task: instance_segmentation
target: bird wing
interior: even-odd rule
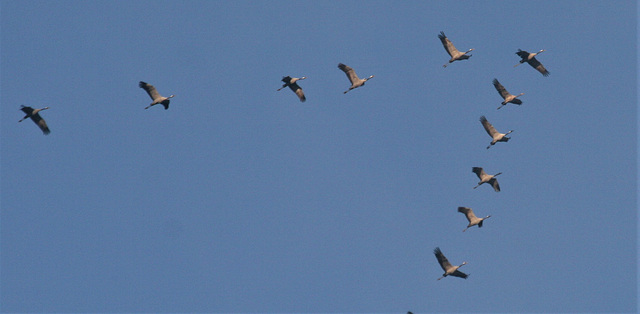
[[[517,55],[521,57],[521,58],[526,60],[528,58],[529,54],[529,52],[519,49],[518,48],[518,52],[516,52]]]
[[[31,116],[30,118],[35,122],[45,135],[49,134],[50,132],[45,120],[37,113],[36,114]]]
[[[358,76],[356,74],[354,70],[350,67],[341,63],[339,63],[338,67],[344,72],[352,84],[352,85],[360,80]]]
[[[493,79],[493,84],[495,88],[499,93],[503,99],[505,99],[510,95],[509,93],[502,84],[501,85],[497,79]]]
[[[527,62],[531,65],[531,66],[540,72],[544,76],[549,76],[549,73],[541,63],[534,57]]]
[[[297,95],[301,102],[303,102],[307,99],[306,98],[303,91],[299,86],[297,83],[294,83],[289,85],[290,89],[295,92],[296,96]]]
[[[452,266],[445,256],[443,254],[439,248],[440,247],[438,247],[434,249],[434,253],[440,265],[445,272],[448,271],[446,270],[452,267]]]
[[[466,217],[469,221],[470,222],[475,216],[471,208],[465,207],[458,207],[458,212],[463,213],[464,213]]]
[[[483,176],[486,176],[486,174],[483,169],[484,168],[478,167],[473,167],[472,170],[478,177],[481,181]]]
[[[292,78],[289,76],[284,77],[282,78],[282,82],[286,83],[284,84],[289,84]]]
[[[305,102],[306,100],[306,98],[302,89],[300,88],[298,88],[295,92],[296,94],[299,98],[301,102]]]
[[[489,182],[496,192],[500,192],[500,187],[498,182],[496,178],[494,178],[496,177],[492,178]]]
[[[30,115],[35,110],[32,107],[21,105],[20,111],[21,110],[26,114]]]
[[[441,30],[441,32],[438,36],[443,46],[449,55],[452,57],[455,55],[459,54],[459,52],[455,47],[451,41],[447,38],[445,34]]]
[[[155,87],[152,85],[142,81],[139,82],[139,87],[144,89],[148,94],[151,98],[151,99],[155,101],[157,99],[162,97],[157,91]]]
[[[495,134],[497,134],[499,133],[486,118],[485,116],[481,116],[480,118],[480,122],[481,122],[486,132],[493,138]]]
[[[449,275],[462,278],[466,279],[468,276],[468,274],[466,274],[458,270],[457,270],[451,274]]]

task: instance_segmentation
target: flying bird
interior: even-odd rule
[[[515,130],[510,130],[510,131],[506,133],[502,133],[498,132],[486,118],[485,116],[481,116],[479,120],[487,133],[492,137],[492,140],[489,146],[485,147],[488,149],[492,146],[496,144],[498,142],[506,142],[510,140],[510,138],[505,136],[507,135],[514,131]]]
[[[351,83],[352,84],[350,88],[346,91],[342,93],[345,94],[353,89],[360,87],[366,84],[364,83],[375,76],[373,75],[372,75],[364,79],[360,79],[352,68],[348,66],[341,63],[338,63],[338,68],[344,72]]]
[[[472,55],[468,55],[466,54],[474,50],[473,48],[468,50],[464,53],[457,50],[453,44],[446,36],[442,30],[438,36],[441,41],[444,48],[450,56],[452,58],[447,62],[450,63],[460,60],[464,60],[469,59]],[[447,67],[448,64],[444,64],[443,67]]]
[[[39,112],[43,110],[49,109],[49,107],[45,107],[40,109],[33,109],[32,107],[21,105],[20,111],[21,109],[26,115],[21,119],[17,122],[21,122],[24,120],[28,118],[32,118],[31,119],[42,131],[44,135],[48,135],[50,132],[50,130],[47,125],[45,120],[39,115]]]
[[[301,102],[305,102],[306,98],[303,91],[297,83],[297,81],[306,79],[306,77],[297,78],[293,78],[289,76],[285,76],[287,77],[283,77],[282,82],[285,82],[284,83],[281,88],[277,89],[279,91],[288,86],[293,92],[297,95]]]
[[[442,253],[439,247],[434,248],[434,253],[440,265],[445,272],[438,280],[439,280],[447,276],[453,276],[462,278],[466,279],[469,275],[457,270],[462,266],[467,264],[467,262],[464,262],[458,266],[453,266]]]
[[[484,172],[483,168],[479,167],[473,167],[472,170],[478,177],[481,181],[472,189],[476,189],[479,186],[485,183],[489,183],[494,189],[496,192],[500,192],[500,187],[496,177],[501,174],[501,172],[494,175],[489,175]]]
[[[145,82],[141,81],[139,83],[139,87],[145,90],[151,98],[154,101],[148,106],[144,108],[147,109],[153,106],[158,104],[162,104],[166,110],[169,108],[170,98],[172,98],[176,95],[171,95],[167,97],[164,97],[158,93],[158,92],[154,86]]]
[[[465,214],[466,217],[468,221],[468,226],[462,231],[464,232],[469,228],[476,225],[480,228],[482,227],[483,223],[484,220],[490,218],[491,214],[483,218],[478,218],[474,213],[472,209],[467,207],[458,207],[458,212]]]
[[[521,105],[522,101],[516,98],[525,94],[521,93],[517,95],[510,94],[500,82],[496,79],[493,79],[493,84],[495,88],[499,93],[504,100],[501,104],[502,105],[496,109],[500,109],[508,103],[512,103],[517,105]]]
[[[537,70],[544,76],[549,76],[550,73],[545,68],[535,57],[537,55],[545,51],[544,49],[541,50],[536,53],[529,53],[529,52],[518,49],[518,52],[515,53],[523,59],[519,61],[520,62],[513,67],[515,67],[525,62],[526,62],[531,66]]]

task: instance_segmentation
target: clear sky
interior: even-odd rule
[[[638,197],[637,2],[631,1],[1,1],[1,8],[1,274],[1,311],[8,312],[590,312],[635,312],[637,308]],[[468,280],[452,277],[436,280],[443,272],[431,251],[439,246],[453,264],[468,262],[461,270],[470,274]],[[45,137],[31,121],[19,122],[21,104],[51,109],[41,112],[52,132]],[[449,58],[436,35],[443,30],[459,50],[475,49],[468,60],[441,67]],[[527,65],[517,66],[516,50],[545,51],[538,58],[552,74],[546,78]],[[151,101],[137,82],[153,83],[163,95],[175,94],[168,111],[159,106],[143,110]],[[511,141],[486,149],[490,139],[478,120],[483,114],[502,133],[512,129]],[[361,77],[376,75],[362,87],[343,95],[350,83],[336,65],[341,62],[353,67]],[[500,194],[485,185],[473,190],[479,179],[470,171],[476,165],[499,175]],[[300,83],[308,98],[304,104],[288,89],[277,92],[283,76],[309,77]],[[502,100],[490,82],[496,78],[524,102],[496,110]],[[482,227],[462,232],[468,223],[457,207],[472,207],[479,216],[492,215]]]

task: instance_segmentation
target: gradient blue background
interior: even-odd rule
[[[135,1],[1,1],[1,310],[5,312],[492,312],[635,312],[637,308],[637,142],[637,2],[631,1]],[[30,120],[19,124],[21,104],[52,108],[42,113],[53,133],[45,137]],[[438,245],[452,263],[469,262],[461,269],[471,277],[436,279],[443,273],[431,251]],[[472,59],[441,67],[449,58],[436,36],[443,30],[460,50],[475,48]],[[167,112],[160,107],[144,110],[151,100],[137,85],[140,80],[154,84],[163,95],[176,94]],[[527,65],[515,67],[517,50],[548,50],[538,58],[552,74],[546,78]],[[515,130],[510,141],[485,150],[490,140],[477,119],[483,114],[501,131]],[[500,194],[485,186],[472,190],[478,180],[470,169],[481,165],[490,173],[502,172]],[[490,82],[496,77],[514,94],[525,92],[522,106],[511,105],[496,111],[501,99]],[[343,96],[350,83],[336,65],[341,62],[353,67],[360,76],[376,75],[367,85]],[[276,91],[285,75],[309,77],[300,83],[309,100],[302,104],[290,90]],[[478,215],[493,215],[482,228],[461,232],[467,223],[457,206],[471,206]]]

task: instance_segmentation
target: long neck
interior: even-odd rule
[[[48,107],[43,107],[45,108],[36,109],[32,111],[30,115],[32,116],[35,115],[41,111],[42,111],[50,108]]]

